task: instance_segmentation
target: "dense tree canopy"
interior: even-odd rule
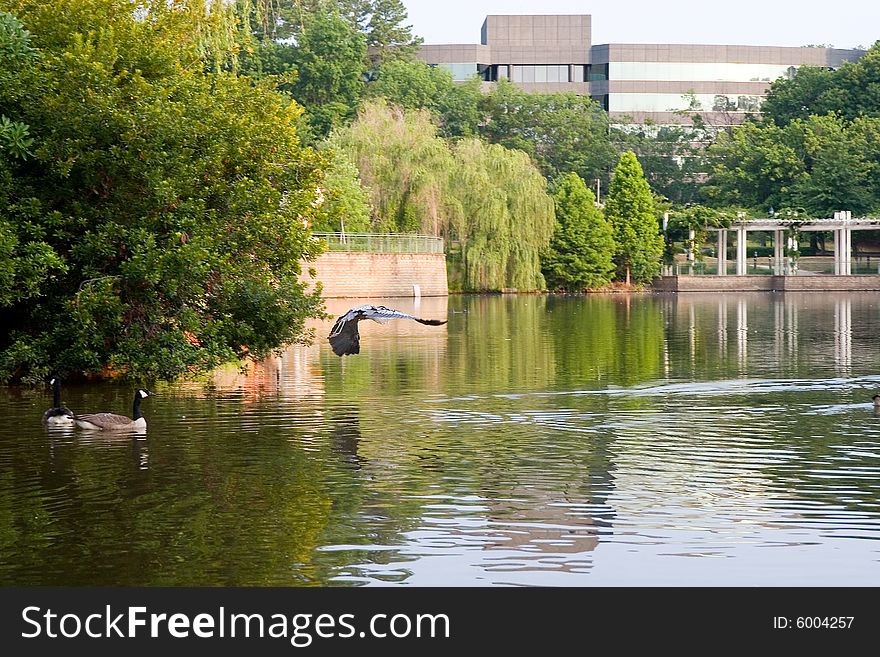
[[[535,94],[526,93],[509,81],[501,80],[484,99],[485,116],[481,123],[480,134],[493,143],[521,150],[532,156],[544,175],[551,179],[563,173],[574,172],[588,182],[598,178],[607,181],[608,172],[615,156],[615,151],[609,139],[609,117],[589,96],[579,96],[573,93]]]
[[[0,297],[4,327],[0,337],[0,377],[39,376],[51,369],[63,373],[113,373],[133,377],[170,377],[247,355],[259,357],[286,343],[302,339],[304,318],[318,313],[319,298],[303,293],[299,261],[316,255],[303,224],[315,213],[316,190],[322,182],[322,158],[300,145],[295,127],[302,108],[264,85],[193,63],[207,62],[202,42],[205,13],[184,3],[113,0],[22,1],[0,3],[0,8],[11,8],[32,35],[25,44],[35,52],[10,75],[5,61],[0,66],[0,113],[28,127],[32,157],[0,147],[0,275],[13,291]],[[22,52],[2,30],[0,57]],[[138,6],[151,20],[139,19]]]

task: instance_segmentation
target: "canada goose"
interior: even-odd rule
[[[53,407],[45,411],[42,418],[44,423],[54,426],[73,426],[74,422],[74,414],[69,408],[61,405],[60,396],[60,380],[57,376],[49,379],[48,383],[53,387]]]
[[[133,413],[132,418],[116,414],[104,412],[93,414],[75,415],[74,420],[77,426],[86,429],[109,430],[146,429],[146,419],[141,415],[140,406],[142,399],[156,394],[140,387],[135,393],[133,403]]]
[[[874,405],[875,409],[880,409],[880,394],[875,394],[872,398]]]
[[[405,313],[379,305],[362,305],[350,309],[336,320],[328,339],[335,354],[339,356],[359,353],[359,334],[357,325],[360,320],[368,319],[381,323],[396,318],[410,319],[422,324],[435,326],[445,324],[448,320],[421,319]]]

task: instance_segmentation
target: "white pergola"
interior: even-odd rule
[[[786,234],[789,229],[794,228],[801,232],[812,231],[832,232],[834,239],[834,275],[850,275],[852,255],[852,230],[880,230],[880,218],[852,218],[850,211],[835,212],[833,218],[825,219],[775,218],[743,220],[733,223],[729,228],[709,228],[708,230],[717,232],[718,266],[717,275],[726,275],[727,262],[726,251],[728,232],[735,232],[736,254],[736,276],[746,276],[747,267],[746,238],[748,232],[768,232],[773,235],[774,247],[773,272],[777,275],[793,274],[790,258],[786,257],[786,252],[797,248],[796,238],[788,236],[786,245]],[[692,261],[692,252],[688,252],[688,259]]]

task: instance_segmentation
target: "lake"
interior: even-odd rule
[[[114,435],[41,426],[41,413],[52,404],[50,389],[0,388],[0,579],[1,585],[480,586],[515,585],[576,586],[880,586],[880,420],[870,399],[880,388],[880,293],[742,294],[542,296],[518,295],[375,300],[424,317],[450,319],[438,328],[397,319],[385,325],[362,322],[361,354],[338,358],[325,340],[333,320],[310,322],[318,337],[312,346],[295,346],[244,373],[231,366],[201,380],[153,387],[158,394],[143,403],[146,433]],[[132,385],[70,385],[62,388],[63,401],[75,411],[131,413]],[[362,300],[327,301],[328,313],[339,314]]]

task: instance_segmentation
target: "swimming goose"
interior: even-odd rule
[[[422,324],[435,326],[445,324],[448,320],[421,319],[405,313],[379,305],[362,305],[350,309],[336,320],[328,339],[335,354],[339,356],[359,353],[359,334],[357,325],[360,320],[368,319],[381,323],[396,318],[410,319]]]
[[[54,426],[73,426],[74,422],[74,414],[69,408],[61,405],[60,396],[60,379],[57,377],[51,377],[48,382],[53,387],[53,407],[45,411],[42,418],[44,423]]]
[[[874,406],[876,409],[880,409],[880,394],[876,394],[872,397],[873,403],[874,401]]]
[[[93,414],[75,415],[74,420],[77,426],[86,429],[109,430],[146,429],[146,420],[142,415],[140,409],[141,400],[149,396],[156,394],[140,387],[135,393],[133,403],[133,414],[131,418],[124,416],[105,412]]]

